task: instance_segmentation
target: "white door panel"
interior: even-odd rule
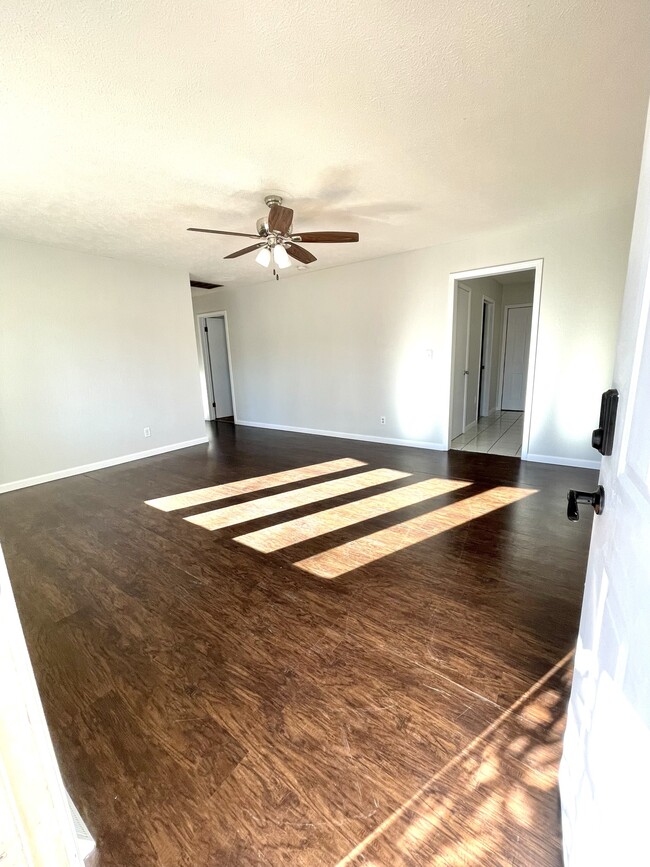
[[[70,808],[48,730],[3,555],[0,548],[0,862],[10,867],[21,865],[56,867],[83,867],[82,857],[75,834]]]
[[[525,411],[525,402],[532,317],[532,306],[522,306],[507,308],[503,378],[503,386],[501,408],[505,410]]]
[[[650,849],[646,833],[650,771],[650,326],[648,310],[650,306],[650,178],[647,136],[632,242],[613,385],[621,393],[613,455],[602,459],[601,483],[605,491],[605,510],[594,522],[560,777],[565,858],[566,867],[602,867],[650,864]]]
[[[205,320],[208,329],[209,361],[213,387],[214,400],[216,404],[215,413],[217,419],[233,415],[232,393],[228,360],[228,352],[224,317],[210,317]]]

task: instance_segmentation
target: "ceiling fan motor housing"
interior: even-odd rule
[[[270,231],[269,226],[269,221],[268,216],[258,218],[256,225],[257,231],[260,236],[268,236]],[[282,205],[282,197],[276,194],[266,195],[264,201],[270,210],[275,205]],[[293,225],[291,225],[285,234],[290,235],[293,230]]]

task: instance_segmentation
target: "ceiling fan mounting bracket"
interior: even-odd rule
[[[281,196],[276,194],[270,194],[265,196],[264,200],[266,205],[270,208],[274,205],[281,205],[283,200]]]

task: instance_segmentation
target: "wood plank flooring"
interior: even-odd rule
[[[518,459],[461,452],[443,453],[213,424],[210,444],[0,496],[0,534],[41,693],[66,785],[99,845],[92,863],[104,867],[203,865],[561,865],[556,777],[570,673],[570,656],[577,633],[591,518],[570,525],[565,516],[567,487],[589,488],[597,478],[593,471],[521,463]]]

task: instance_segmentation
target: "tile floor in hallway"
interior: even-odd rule
[[[494,454],[505,456],[520,456],[523,432],[523,412],[511,411],[497,411],[487,416],[480,418],[476,426],[452,440],[451,449]]]

